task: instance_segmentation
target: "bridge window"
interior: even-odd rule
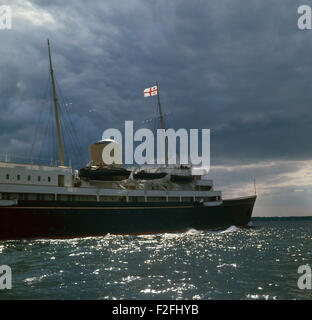
[[[17,175],[17,180],[20,180],[20,175]]]
[[[9,174],[6,174],[6,178],[8,181],[10,177]]]

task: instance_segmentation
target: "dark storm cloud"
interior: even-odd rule
[[[256,159],[286,158],[299,159],[309,157],[311,153],[307,137],[311,137],[312,116],[309,111],[311,98],[309,79],[312,70],[310,66],[311,36],[308,32],[299,31],[297,27],[297,1],[224,1],[173,1],[96,1],[91,2],[75,1],[60,2],[32,1],[30,7],[16,1],[24,15],[13,9],[13,31],[1,33],[1,86],[2,108],[12,114],[12,106],[16,105],[12,118],[3,119],[2,135],[13,134],[21,127],[17,117],[21,117],[25,127],[30,126],[29,119],[19,112],[18,104],[22,102],[29,113],[33,112],[44,92],[44,84],[48,73],[46,39],[51,38],[55,72],[63,93],[73,104],[72,110],[77,126],[84,131],[84,144],[99,138],[106,127],[118,127],[124,119],[142,120],[153,114],[154,103],[143,99],[142,90],[157,79],[160,83],[163,105],[166,111],[172,111],[174,115],[167,119],[167,124],[174,127],[212,128],[212,157],[220,162],[231,157],[232,161],[252,161]],[[34,19],[31,11],[38,11]]]

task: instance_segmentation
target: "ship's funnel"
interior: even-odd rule
[[[115,143],[115,141],[111,139],[106,139],[99,141],[89,145],[89,155],[93,165],[105,165],[107,164],[103,161],[102,154],[105,147],[112,143]],[[114,152],[114,150],[111,151]]]

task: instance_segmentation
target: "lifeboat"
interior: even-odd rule
[[[79,170],[79,176],[81,179],[88,180],[112,181],[120,181],[126,179],[130,176],[131,171],[127,170],[124,168],[115,167],[111,168],[107,167],[108,168],[100,168],[86,167]]]
[[[132,174],[135,179],[146,180],[160,179],[166,176],[168,174],[165,172],[147,172],[144,170],[142,170]]]

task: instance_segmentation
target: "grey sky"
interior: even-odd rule
[[[310,173],[312,152],[312,115],[310,105],[312,99],[311,76],[312,31],[300,31],[297,27],[297,8],[303,2],[291,0],[251,0],[177,1],[150,0],[60,1],[43,1],[1,0],[0,5],[12,5],[13,30],[0,30],[0,144],[1,152],[28,156],[33,139],[37,116],[40,111],[48,78],[47,37],[51,42],[55,73],[63,94],[67,101],[73,103],[69,106],[83,149],[87,152],[88,144],[100,138],[105,128],[122,126],[124,120],[133,120],[138,123],[154,115],[155,100],[143,98],[143,89],[159,81],[163,108],[173,114],[165,120],[167,125],[176,128],[211,128],[212,176],[216,186],[224,190],[226,197],[253,193],[253,177],[256,177],[259,196],[255,210],[255,215],[310,215],[312,184]],[[311,0],[303,3],[312,5]]]

